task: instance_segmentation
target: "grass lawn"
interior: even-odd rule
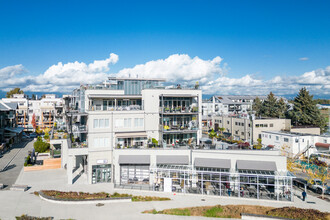
[[[194,216],[214,217],[223,218],[240,218],[241,213],[245,213],[270,216],[277,217],[306,220],[330,220],[330,213],[321,212],[317,210],[311,209],[303,209],[292,207],[287,207],[279,208],[259,206],[245,205],[228,205],[224,206],[219,205],[215,206],[206,206],[198,207],[180,208],[161,210],[163,211],[149,210],[142,213],[161,214],[173,215]]]
[[[170,198],[162,197],[141,196],[137,196],[129,194],[120,194],[116,192],[113,194],[111,194],[103,192],[95,193],[75,192],[65,192],[53,190],[41,190],[42,193],[47,196],[58,199],[69,200],[85,200],[98,199],[117,198],[128,197],[132,198],[133,203],[134,202],[145,201],[165,201],[170,200]],[[35,195],[39,196],[39,192],[34,192]]]

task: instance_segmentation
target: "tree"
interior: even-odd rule
[[[33,114],[31,123],[33,127],[33,128],[35,131],[37,127],[35,118],[35,114]]]
[[[256,97],[253,102],[253,104],[252,108],[255,112],[256,116],[259,117],[261,116],[263,104],[259,98],[260,97]]]
[[[274,118],[279,116],[279,112],[277,104],[277,99],[273,93],[271,91],[270,93],[267,97],[267,98],[263,103],[262,114],[268,117]]]
[[[291,118],[293,124],[296,125],[310,125],[320,127],[321,131],[324,132],[325,124],[325,120],[320,111],[313,100],[313,95],[310,95],[308,90],[305,87],[300,90],[298,95],[295,98],[293,102],[293,108],[288,114],[289,118]]]
[[[280,118],[285,118],[286,115],[288,110],[288,106],[285,102],[283,98],[281,98],[277,101],[276,106],[277,104],[278,116]]]
[[[6,97],[8,98],[12,98],[13,96],[13,94],[24,94],[23,90],[22,90],[19,88],[15,88],[13,89],[8,92],[7,91]]]
[[[214,139],[217,135],[217,133],[215,132],[213,128],[212,127],[211,133],[210,131],[209,136],[212,140],[212,144],[214,144]]]
[[[42,141],[41,137],[38,137],[36,142],[34,144],[34,148],[36,152],[43,153],[47,151],[50,147],[50,144]]]

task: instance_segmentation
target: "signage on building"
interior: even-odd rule
[[[108,160],[104,159],[102,160],[97,160],[97,164],[107,164],[108,162]]]

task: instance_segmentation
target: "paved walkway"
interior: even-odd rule
[[[24,165],[24,158],[28,156],[28,151],[31,151],[33,148],[33,141],[24,141],[18,144],[17,144],[12,148],[4,154],[2,158],[0,158],[0,183],[7,185],[5,189],[9,189],[12,184],[14,184],[22,169]]]
[[[307,196],[307,202],[302,202],[299,198],[295,197],[295,203],[263,200],[245,199],[200,195],[189,195],[158,192],[113,189],[111,184],[97,184],[93,185],[79,184],[70,185],[66,184],[67,177],[64,169],[24,172],[22,170],[16,182],[18,184],[26,184],[32,187],[27,192],[5,191],[0,191],[0,219],[14,219],[15,216],[19,216],[23,214],[28,214],[34,216],[43,216],[41,217],[51,216],[57,219],[66,219],[70,218],[77,219],[91,219],[95,220],[102,219],[153,219],[157,216],[157,219],[206,219],[203,217],[190,217],[162,215],[142,214],[143,211],[152,209],[161,210],[170,208],[174,208],[198,206],[208,206],[220,204],[223,205],[232,204],[259,205],[275,207],[292,206],[303,208],[311,208],[330,212],[330,208],[329,203],[311,196]],[[153,196],[170,197],[172,201],[152,202],[116,203],[106,204],[100,208],[94,204],[78,205],[65,205],[50,203],[42,200],[32,193],[42,189],[52,189],[66,191],[101,192],[102,191],[112,193],[115,191],[121,193],[127,193],[137,195],[146,195]],[[299,196],[301,192],[297,192]]]

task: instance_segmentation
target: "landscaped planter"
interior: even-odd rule
[[[82,199],[78,200],[70,199],[60,199],[45,195],[42,191],[39,191],[39,197],[44,200],[49,202],[61,204],[86,204],[105,203],[113,203],[128,202],[132,202],[132,198],[130,197],[119,197],[107,198],[89,199]]]

